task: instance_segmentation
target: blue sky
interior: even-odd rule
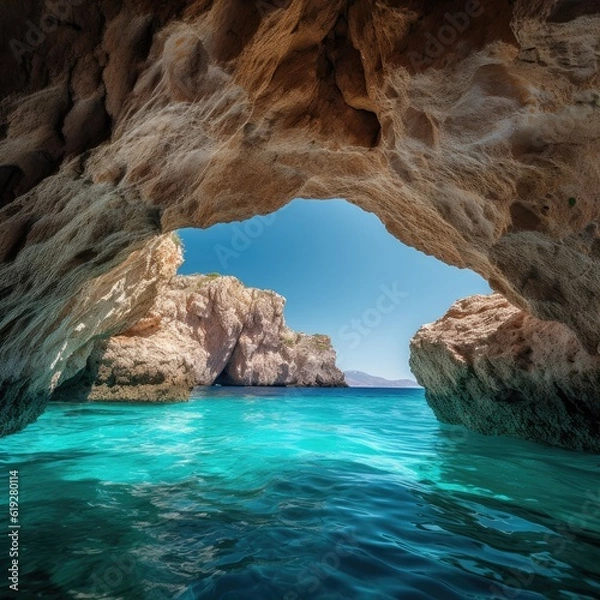
[[[409,340],[420,326],[441,317],[455,300],[476,293],[490,293],[489,286],[481,277],[470,271],[456,269],[406,246],[389,234],[376,216],[342,200],[295,200],[275,214],[239,223],[220,224],[205,230],[187,229],[179,231],[185,247],[185,262],[180,270],[181,274],[217,272],[237,276],[245,285],[274,290],[287,298],[286,317],[289,326],[298,331],[329,334],[338,353],[338,365],[344,370],[360,370],[388,378],[412,377],[408,366]]]

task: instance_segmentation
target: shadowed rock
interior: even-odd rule
[[[97,340],[124,331],[143,315],[161,279],[145,270],[162,234],[183,227],[203,227],[272,212],[295,198],[344,198],[377,215],[396,238],[452,265],[474,269],[511,302],[538,318],[563,322],[591,353],[600,345],[600,204],[597,199],[600,176],[599,16],[596,3],[545,0],[424,2],[420,0],[290,1],[265,11],[263,4],[238,0],[121,1],[45,3],[40,0],[4,1],[0,5],[0,76],[0,165],[16,165],[25,175],[17,185],[9,177],[7,203],[0,210],[0,390],[0,435],[16,431],[40,413],[55,386],[81,369]],[[50,5],[62,13],[47,19]]]
[[[86,367],[74,377],[60,385],[53,395],[54,400],[79,401],[122,401],[159,402],[187,400],[193,387],[213,384],[261,386],[345,386],[343,373],[335,366],[336,355],[327,336],[298,334],[286,327],[283,314],[284,298],[270,291],[247,288],[233,277],[207,276],[176,276],[157,298],[156,303],[147,315],[122,334],[98,343],[88,359]]]
[[[426,398],[438,418],[447,423],[464,425],[483,434],[513,436],[572,449],[600,452],[600,355],[589,355],[573,333],[563,324],[538,320],[510,304],[498,294],[488,296],[473,296],[455,303],[441,319],[420,329],[411,342],[411,367],[420,384],[426,388]]]

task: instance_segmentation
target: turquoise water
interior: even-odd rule
[[[235,389],[216,388],[199,391],[190,403],[174,405],[53,404],[40,420],[19,434],[0,440],[0,457],[8,489],[8,470],[19,469],[20,598],[203,599],[359,599],[566,598],[600,598],[600,457],[559,450],[517,440],[489,438],[435,421],[420,390],[361,390]],[[7,581],[0,590],[0,597],[10,597]]]

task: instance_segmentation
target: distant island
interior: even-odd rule
[[[389,380],[384,378],[371,375],[361,371],[345,371],[344,373],[347,385],[350,387],[365,387],[388,388],[420,388],[419,384],[416,381],[409,379]]]

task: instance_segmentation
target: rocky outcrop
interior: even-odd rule
[[[379,216],[390,232],[402,241],[453,265],[474,269],[516,305],[539,318],[560,321],[573,330],[589,352],[596,352],[600,343],[600,205],[597,201],[600,144],[599,3],[564,0],[454,0],[442,3],[417,0],[290,0],[175,0],[171,2],[103,0],[84,4],[79,1],[5,0],[0,8],[0,103],[0,435],[17,430],[38,415],[75,355],[80,362],[96,337],[126,330],[139,311],[133,300],[142,295],[131,276],[129,285],[109,296],[92,282],[100,279],[115,284],[128,268],[139,269],[131,252],[150,253],[160,235],[184,226],[202,227],[275,211],[295,197],[320,198],[342,197]],[[85,312],[72,319],[73,307],[84,300]]]
[[[496,294],[489,296],[473,296],[455,303],[443,318],[420,329],[411,342],[411,367],[420,384],[426,388],[427,401],[442,422],[461,424],[484,434],[513,436],[572,449],[600,452],[600,356],[589,354],[574,334],[564,324],[542,321],[509,304],[502,296]]]
[[[82,371],[58,387],[53,396],[54,400],[132,401],[147,402],[188,400],[192,387],[201,385],[296,386],[345,386],[343,373],[335,366],[336,355],[327,336],[296,333],[286,326],[283,313],[285,299],[274,292],[247,288],[234,277],[200,276],[176,276],[157,298],[155,305],[144,318],[123,333],[97,344]]]

